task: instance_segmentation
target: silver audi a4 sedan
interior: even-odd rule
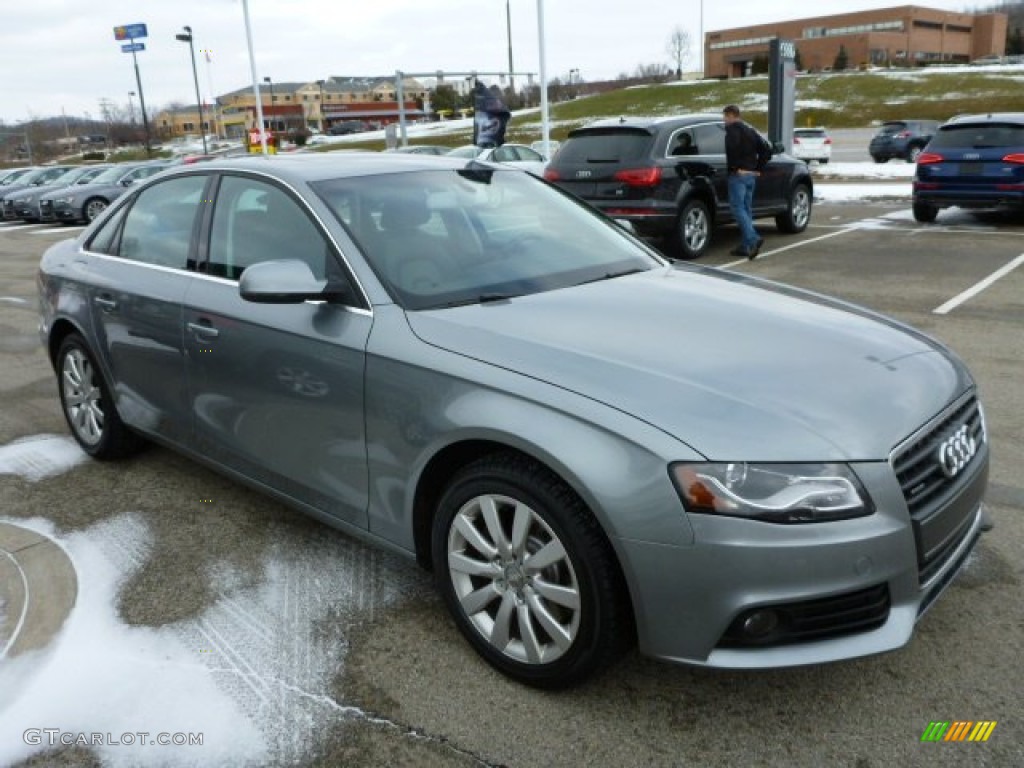
[[[757,668],[829,662],[901,648],[926,610],[958,573],[987,524],[983,500],[990,458],[982,409],[971,373],[949,349],[910,327],[856,306],[790,287],[697,265],[672,266],[610,219],[527,173],[474,160],[348,152],[340,157],[308,156],[225,160],[169,171],[130,189],[79,236],[48,249],[39,269],[42,339],[54,365],[62,408],[74,438],[97,460],[125,457],[148,440],[175,449],[353,535],[406,554],[431,571],[455,622],[475,651],[508,676],[542,688],[572,685],[605,666],[632,645],[659,659],[714,667]]]

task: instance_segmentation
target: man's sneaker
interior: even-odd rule
[[[748,256],[748,260],[753,260],[759,253],[765,242],[763,238],[758,238],[753,248],[750,252]]]
[[[748,251],[741,246],[738,246],[730,251],[730,255],[742,258],[746,258],[748,259],[753,258],[752,253]]]

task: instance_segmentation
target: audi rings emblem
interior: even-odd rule
[[[969,434],[967,425],[962,425],[949,437],[940,444],[937,451],[938,462],[945,476],[951,478],[957,475],[971,460],[977,454],[978,444],[974,437]]]

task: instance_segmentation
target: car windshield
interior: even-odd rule
[[[134,170],[134,166],[115,166],[107,169],[102,173],[93,179],[93,183],[99,184],[112,183],[116,183],[119,179],[130,171]]]
[[[476,157],[482,152],[482,148],[474,145],[467,145],[450,150],[447,154],[453,157],[467,158],[467,159]]]
[[[1,178],[0,179],[0,185],[7,185],[19,181],[24,177],[31,173],[33,169],[22,169],[8,173]]]
[[[966,148],[974,149],[1015,147],[1024,149],[1024,125],[1008,123],[976,123],[974,124],[956,124],[945,126],[935,134],[929,146],[930,150],[943,149]]]
[[[561,288],[653,268],[662,264],[655,254],[608,219],[530,175],[512,170],[496,170],[472,165],[460,170],[432,170],[316,182],[311,185],[359,244],[370,263],[400,305],[413,311],[504,299]]]
[[[582,132],[574,132],[566,143],[559,148],[558,159],[559,163],[618,163],[639,161],[647,155],[653,136],[646,131],[638,129],[621,129],[605,130],[595,129]]]
[[[90,183],[107,170],[107,167],[95,167],[90,169],[79,177],[75,183],[81,185]]]

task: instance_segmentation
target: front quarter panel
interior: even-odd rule
[[[367,359],[366,415],[370,487],[370,531],[413,551],[413,507],[417,482],[432,458],[447,447],[463,441],[484,441],[504,445],[537,459],[561,476],[587,503],[614,544],[623,537],[684,547],[692,542],[692,532],[667,471],[669,461],[702,458],[691,449],[662,432],[605,405],[506,369],[429,346],[413,334],[400,308],[378,307]]]

